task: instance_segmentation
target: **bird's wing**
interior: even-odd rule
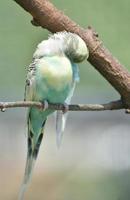
[[[27,137],[28,137],[27,141],[28,149],[27,155],[25,172],[23,180],[23,182],[21,185],[20,191],[19,194],[19,200],[23,200],[25,192],[30,182],[33,170],[36,160],[38,154],[44,131],[44,127],[46,120],[46,116],[45,118],[42,116],[40,111],[35,108],[29,108],[28,110],[27,119],[28,129],[28,133]],[[29,66],[27,75],[25,89],[24,100],[30,100],[30,101],[35,99],[35,74],[36,70],[37,60],[34,60]],[[34,127],[35,125],[37,130],[36,134],[32,127],[33,123],[35,124]]]
[[[33,60],[33,62],[29,65],[27,74],[25,88],[24,98],[25,102],[27,100],[33,100],[34,96],[35,88],[35,79],[36,65],[38,61],[37,60]]]
[[[63,113],[63,112],[59,110],[59,111],[56,112],[56,141],[58,148],[60,147],[62,140],[63,134],[65,127],[68,114],[69,113]],[[70,104],[71,102],[72,97],[75,89],[76,83],[77,82],[79,82],[79,70],[77,65],[76,64],[72,64],[73,74],[73,80],[71,89],[68,96],[65,101],[66,104]]]
[[[26,163],[25,171],[23,181],[21,185],[20,191],[19,194],[19,200],[23,200],[24,199],[24,195],[27,188],[31,180],[33,170],[35,165],[39,150],[42,140],[44,132],[44,128],[46,120],[46,117],[42,116],[41,115],[39,110],[36,110],[36,108],[31,108],[28,117],[28,143],[27,141],[28,149]],[[36,131],[35,133],[32,127],[33,123],[35,123],[37,129],[37,133]],[[36,121],[37,123],[34,122]],[[33,116],[33,120],[32,118]],[[36,112],[38,113],[35,113]]]
[[[25,88],[24,97],[24,101],[32,101],[34,99],[35,91],[35,77],[36,65],[37,61],[36,60],[32,60],[34,61],[29,65],[27,71],[28,69],[27,74]],[[27,118],[26,116],[27,120],[28,121],[29,116],[30,108],[28,109]]]

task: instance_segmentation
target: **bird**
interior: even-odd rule
[[[37,47],[33,55],[32,63],[28,67],[26,80],[24,100],[43,102],[45,106],[44,110],[33,107],[28,108],[27,121],[28,132],[27,133],[27,156],[24,176],[23,180],[19,194],[19,200],[23,200],[24,198],[25,192],[31,180],[32,174],[42,140],[44,133],[45,124],[48,117],[51,114],[56,111],[48,109],[48,103],[59,103],[64,105],[64,111],[57,111],[56,116],[56,137],[57,145],[60,146],[66,121],[68,108],[67,106],[70,102],[75,88],[76,82],[80,81],[79,80],[79,71],[78,64],[89,57],[89,53],[88,48],[83,39],[79,36],[77,34],[65,31],[61,31],[53,34],[49,36],[47,40],[43,40]]]

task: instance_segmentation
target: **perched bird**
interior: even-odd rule
[[[45,102],[53,103],[59,103],[66,104],[70,103],[71,98],[75,87],[75,83],[79,80],[79,74],[78,67],[76,63],[82,62],[86,58],[88,58],[89,54],[88,49],[84,41],[77,35],[73,33],[67,32],[59,32],[50,36],[48,40],[42,41],[38,46],[33,56],[32,62],[29,66],[27,75],[25,91],[25,100]],[[45,125],[48,115],[54,112],[54,110],[44,109],[33,108],[29,108],[27,121],[28,127],[28,143],[27,141],[28,148],[26,165],[24,177],[19,196],[19,200],[23,200],[25,191],[31,178],[32,173],[44,132]],[[66,118],[66,114],[61,111],[57,111],[56,121],[57,143],[59,147],[61,141],[62,135],[65,125]],[[67,109],[67,105],[65,108]]]

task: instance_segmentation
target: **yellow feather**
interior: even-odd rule
[[[70,82],[71,85],[72,79],[72,67],[70,62],[68,58],[64,56],[61,57],[55,56],[51,57],[48,57],[48,59],[44,58],[40,60],[39,67],[39,72],[44,78],[50,87],[57,89],[55,90],[60,90],[62,88],[67,84]]]

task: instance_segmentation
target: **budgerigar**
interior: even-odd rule
[[[25,100],[38,101],[42,102],[46,101],[50,103],[70,103],[71,98],[75,87],[75,83],[79,80],[79,74],[78,67],[76,63],[82,62],[89,54],[88,49],[84,41],[76,34],[64,31],[56,33],[50,36],[48,40],[42,41],[38,46],[33,56],[32,62],[29,66],[28,71],[26,83],[25,94]],[[25,191],[31,178],[31,176],[38,153],[41,142],[43,137],[44,131],[45,123],[49,114],[55,111],[48,109],[44,110],[32,107],[28,111],[28,117],[27,121],[28,127],[28,148],[26,166],[24,178],[22,186],[20,191],[19,200],[23,200]],[[65,126],[65,116],[66,114],[61,111],[57,111],[56,122],[57,142],[59,146],[61,140],[63,131]]]

